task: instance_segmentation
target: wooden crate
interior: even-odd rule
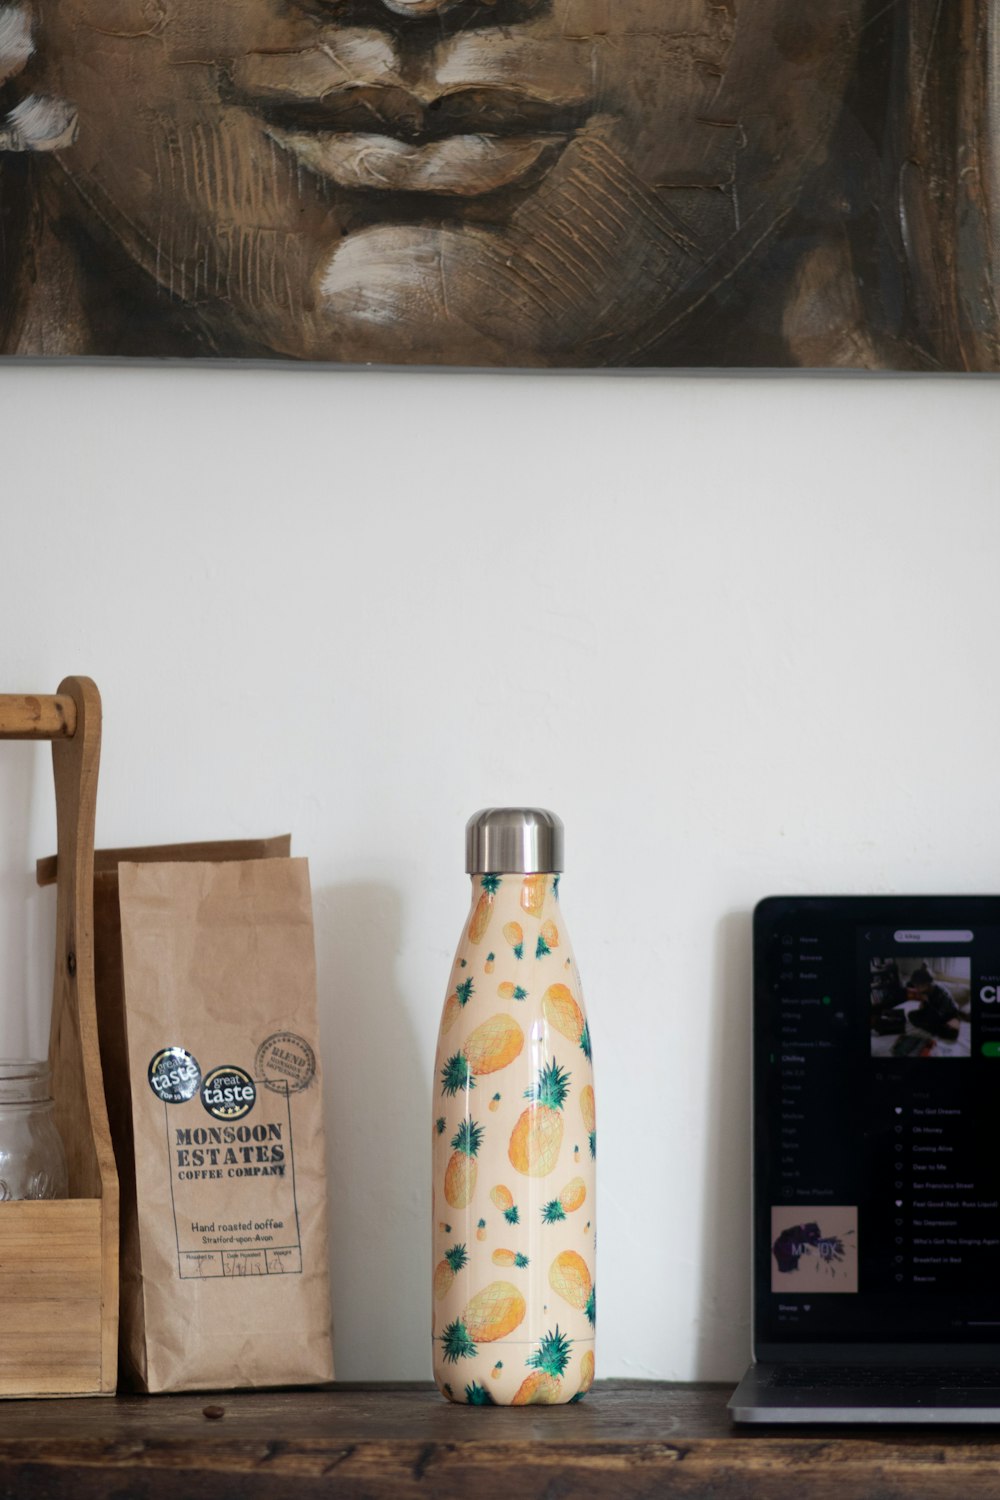
[[[55,976],[49,1055],[56,1120],[68,1156],[69,1199],[0,1204],[0,1397],[113,1394],[116,1388],[118,1324],[118,1183],[106,1111],[98,1039],[94,984],[93,896],[94,832],[101,731],[101,698],[89,678],[66,678],[54,696],[0,695],[0,739],[51,740],[57,805],[58,862]]]

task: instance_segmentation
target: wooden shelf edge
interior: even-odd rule
[[[303,1500],[320,1495],[338,1500],[465,1500],[509,1492],[522,1500],[644,1500],[666,1495],[711,1500],[860,1500],[940,1500],[996,1495],[1000,1453],[1000,1429],[734,1429],[725,1410],[731,1386],[602,1381],[578,1406],[488,1409],[447,1405],[430,1385],[342,1384],[331,1389],[116,1398],[115,1402],[27,1402],[6,1404],[0,1436],[0,1493],[57,1500],[89,1500],[125,1494],[151,1500],[205,1492],[220,1500]]]

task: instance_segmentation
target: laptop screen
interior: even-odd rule
[[[921,1342],[1000,1344],[1000,897],[841,897],[766,899],[754,916],[755,1056],[755,1334],[757,1344]]]

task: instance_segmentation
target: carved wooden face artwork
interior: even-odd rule
[[[536,366],[641,364],[710,289],[732,275],[789,210],[805,174],[823,158],[854,63],[860,0],[540,0],[36,0],[38,53],[33,88],[76,106],[76,140],[52,158],[62,211],[101,242],[122,247],[169,321],[175,308],[194,315],[210,350],[327,361]]]
[[[272,353],[313,360],[536,365],[638,363],[710,285],[730,273],[782,215],[808,166],[822,155],[852,56],[851,30],[863,0],[830,6],[794,0],[290,0],[38,0],[42,95],[71,101],[78,114],[77,140],[57,157],[72,212],[114,240],[167,297],[197,313],[222,352]]]

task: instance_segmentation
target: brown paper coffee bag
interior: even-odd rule
[[[123,974],[134,1153],[138,1235],[125,1239],[122,1266],[123,1354],[135,1377],[150,1392],[329,1382],[333,1377],[327,1256],[326,1175],[317,1025],[315,964],[308,866],[305,859],[263,859],[228,863],[122,863],[119,868]]]

